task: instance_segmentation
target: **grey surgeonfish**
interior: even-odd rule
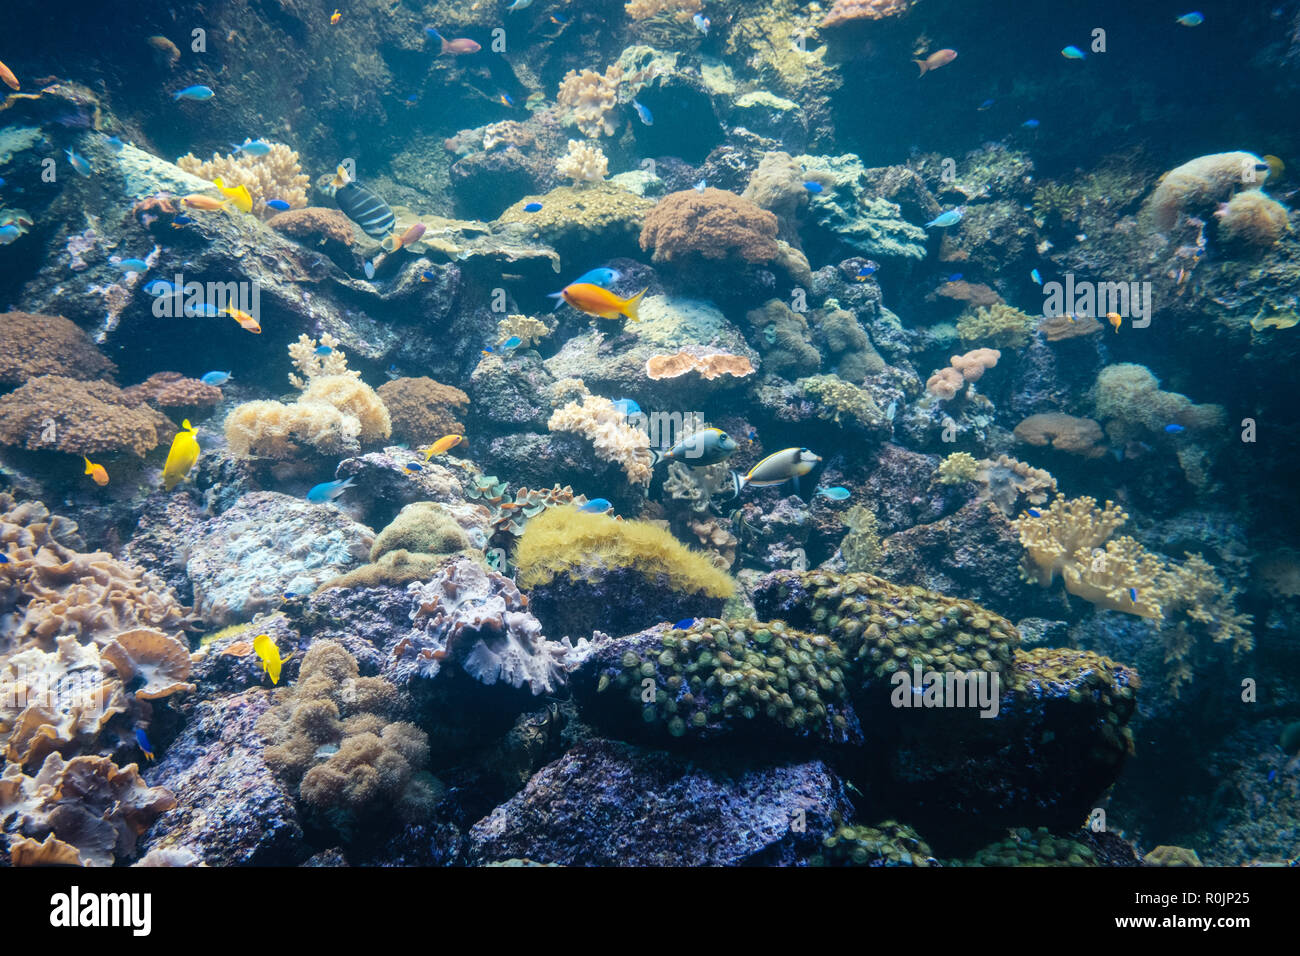
[[[656,452],[655,463],[664,460],[681,462],[692,467],[703,467],[719,463],[725,460],[739,448],[738,444],[728,435],[718,428],[705,428],[683,438],[665,452]]]
[[[387,237],[394,229],[396,221],[394,213],[387,203],[372,191],[353,180],[343,166],[339,166],[335,177],[331,183],[338,206],[349,218],[360,226],[367,235],[373,238]]]
[[[788,480],[793,480],[797,494],[799,489],[799,479],[810,472],[822,459],[807,448],[792,447],[771,454],[754,465],[747,475],[742,476],[737,472],[733,472],[734,493],[738,496],[745,486],[751,485],[761,487],[779,485]]]

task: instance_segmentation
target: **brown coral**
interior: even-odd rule
[[[1214,213],[1219,221],[1218,236],[1225,243],[1261,249],[1267,248],[1277,243],[1289,227],[1288,212],[1285,206],[1265,194],[1259,189],[1240,191]]]
[[[827,15],[819,25],[823,28],[833,27],[857,20],[879,20],[902,15],[912,8],[918,0],[836,0]]]
[[[429,377],[403,377],[388,382],[378,388],[378,395],[390,412],[393,436],[412,445],[432,443],[446,434],[464,434],[465,426],[459,418],[470,402],[468,395],[460,389],[440,383]]]
[[[951,299],[979,307],[985,307],[1003,303],[1001,296],[987,285],[980,283],[973,283],[963,280],[945,282],[927,296],[928,301],[938,297]]]
[[[1078,417],[1062,413],[1041,413],[1027,417],[1015,427],[1014,434],[1018,440],[1039,447],[1049,446],[1058,450],[1090,459],[1101,457],[1106,452],[1101,426],[1093,419]]]
[[[647,19],[660,14],[668,14],[680,22],[686,22],[702,9],[701,0],[630,0],[623,6],[629,17],[635,20]]]
[[[79,327],[67,319],[59,316],[10,311],[0,315],[0,384],[20,385],[38,376],[54,374],[76,379],[90,380],[110,377],[116,373],[116,366],[102,354]]]
[[[307,207],[300,209],[292,209],[273,216],[268,223],[271,228],[282,234],[311,245],[349,247],[356,241],[351,221],[339,210],[323,207]]]
[[[117,386],[102,381],[86,382],[63,376],[45,375],[36,378],[0,399],[0,442],[33,450],[56,450],[81,455],[126,451],[141,457],[175,433],[175,426],[162,414],[146,405],[134,405]]]
[[[176,165],[185,171],[211,182],[220,178],[226,187],[233,188],[242,185],[247,188],[252,200],[252,213],[263,219],[276,212],[265,204],[268,199],[279,199],[289,204],[293,209],[307,206],[306,191],[310,183],[310,178],[301,172],[298,153],[285,144],[271,143],[269,152],[261,156],[254,156],[241,153],[222,156],[215,153],[210,161],[202,161],[190,153],[178,159]]]
[[[124,682],[129,686],[140,678],[144,684],[134,691],[136,699],[151,700],[161,699],[183,691],[193,691],[196,685],[186,682],[192,668],[188,645],[184,641],[151,628],[139,628],[120,633],[102,649],[102,657],[112,664]]]
[[[684,350],[670,355],[654,355],[646,360],[646,375],[652,379],[676,378],[691,372],[696,372],[705,379],[711,381],[724,375],[741,378],[754,374],[755,369],[747,357],[725,353],[713,353],[702,355],[694,355]]]
[[[707,187],[701,191],[690,189],[669,194],[659,201],[646,215],[640,238],[641,249],[652,250],[654,262],[673,261],[693,256],[714,260],[734,258],[753,263],[769,262],[778,256],[776,216],[732,192]]]
[[[1002,354],[998,349],[982,348],[950,357],[950,367],[938,370],[929,377],[926,384],[927,391],[942,400],[952,399],[968,382],[979,381],[986,369],[995,367]]]
[[[206,384],[200,380],[184,376],[180,373],[163,371],[153,374],[143,382],[123,389],[122,394],[133,404],[147,403],[163,408],[196,408],[214,406],[222,400],[221,388]]]
[[[1037,325],[1037,330],[1043,334],[1046,341],[1054,342],[1084,337],[1100,333],[1104,327],[1096,318],[1089,316],[1060,315],[1042,318]]]
[[[557,104],[565,122],[575,125],[589,138],[595,138],[601,135],[613,135],[617,128],[614,117],[617,105],[617,90],[623,71],[616,65],[611,65],[603,74],[587,69],[569,71],[562,80],[557,97]]]

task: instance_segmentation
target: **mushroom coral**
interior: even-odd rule
[[[134,693],[135,698],[143,700],[158,700],[183,691],[194,691],[195,685],[185,680],[190,676],[191,662],[188,643],[151,628],[137,628],[117,634],[103,649],[102,657],[111,663],[128,687],[132,686],[139,680],[144,682]]]
[[[652,250],[654,262],[675,261],[694,256],[712,260],[739,259],[752,263],[771,262],[781,252],[776,241],[778,227],[776,216],[734,193],[714,188],[700,190],[691,189],[667,194],[646,215],[640,238],[641,249]]]

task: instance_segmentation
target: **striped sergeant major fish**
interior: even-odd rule
[[[338,207],[369,236],[378,239],[388,236],[394,229],[396,221],[394,213],[387,203],[373,192],[352,179],[344,167],[340,165],[331,184]]]

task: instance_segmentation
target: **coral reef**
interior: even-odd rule
[[[626,418],[609,399],[587,393],[578,401],[571,401],[556,410],[547,422],[547,428],[553,432],[573,431],[592,441],[597,457],[617,464],[624,470],[629,483],[648,485],[652,476],[653,460],[646,433],[628,424]]]
[[[753,203],[727,191],[711,188],[696,191],[692,189],[671,193],[659,201],[646,215],[640,238],[641,249],[653,251],[654,262],[672,262],[697,257],[713,260],[737,259],[752,263],[769,262],[778,256],[776,217]]]
[[[163,408],[179,409],[206,408],[219,404],[222,399],[221,389],[177,372],[157,372],[141,383],[123,389],[122,394],[132,403],[145,402]]]
[[[982,459],[976,465],[972,478],[981,486],[977,496],[978,501],[991,501],[1008,517],[1012,517],[1025,507],[1043,505],[1050,495],[1056,494],[1057,486],[1055,478],[1045,470],[1035,468],[1006,455],[1000,455],[995,459]]]
[[[986,369],[995,367],[1002,354],[997,349],[981,348],[959,355],[953,355],[950,360],[950,367],[938,370],[932,374],[926,382],[926,390],[941,400],[953,399],[968,383],[978,381]]]
[[[204,161],[190,153],[180,157],[175,164],[186,172],[212,182],[220,177],[227,188],[246,187],[252,199],[252,213],[260,218],[273,217],[277,211],[265,205],[268,199],[279,199],[295,209],[308,206],[306,192],[310,182],[309,177],[301,172],[298,153],[283,143],[271,143],[269,151],[260,157],[241,153],[223,156],[214,153],[211,160]]]
[[[1102,427],[1094,420],[1060,413],[1041,413],[1027,417],[1014,427],[1014,435],[1018,440],[1035,447],[1051,447],[1057,450],[1089,459],[1100,458],[1106,451]]]
[[[902,15],[915,5],[918,0],[836,0],[820,24],[823,29],[858,20],[879,20]]]
[[[598,146],[593,143],[568,140],[568,152],[556,162],[556,172],[576,183],[601,182],[608,176],[608,159]]]
[[[618,85],[622,78],[622,70],[612,64],[603,74],[589,69],[570,70],[561,81],[557,97],[557,104],[564,122],[577,126],[584,135],[593,139],[603,135],[612,136],[618,127],[615,121]]]
[[[101,381],[87,381],[56,375],[40,375],[0,399],[0,443],[24,447],[30,450],[55,450],[80,455],[121,452],[141,457],[175,434],[175,427],[164,415],[147,405],[136,404],[114,385]]]
[[[689,21],[693,15],[700,11],[702,6],[701,0],[630,0],[623,6],[629,17],[635,20],[643,20],[663,14],[669,15],[681,22]]]
[[[38,376],[55,375],[73,379],[89,380],[112,377],[116,372],[116,366],[102,354],[76,324],[60,316],[31,314],[19,311],[0,313],[0,385],[21,385]]]
[[[1035,326],[1035,321],[1032,317],[1006,304],[994,304],[986,307],[963,313],[957,320],[958,333],[963,342],[985,342],[997,348],[1020,348],[1026,345]]]
[[[801,181],[814,180],[823,186],[822,191],[811,195],[809,210],[817,224],[864,255],[920,260],[925,256],[926,231],[904,219],[900,206],[878,195],[869,182],[866,170],[858,157],[848,154],[834,157],[806,155],[795,157],[802,170]]]
[[[389,413],[393,437],[414,447],[423,447],[448,434],[464,434],[465,426],[460,419],[470,400],[466,393],[455,387],[441,384],[428,377],[399,377],[380,386],[376,393]]]

